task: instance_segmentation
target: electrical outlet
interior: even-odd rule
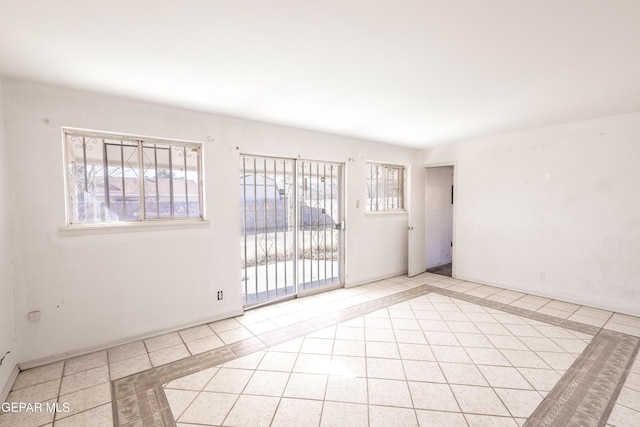
[[[217,294],[217,300],[223,300],[223,291],[218,291]]]
[[[28,319],[31,321],[39,321],[41,317],[41,312],[39,311],[33,311],[28,313]]]

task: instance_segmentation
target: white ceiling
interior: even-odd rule
[[[417,147],[640,110],[640,0],[146,0],[0,0],[0,73],[7,78],[18,78],[96,91],[182,107],[402,145]]]

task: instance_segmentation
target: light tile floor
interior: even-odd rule
[[[639,318],[426,273],[414,278],[403,276],[254,309],[241,316],[162,335],[21,372],[6,401],[69,404],[69,410],[0,414],[0,426],[86,425],[150,425],[158,422],[181,425],[479,425],[523,425],[593,339],[594,335],[538,319],[564,319],[593,327],[587,331],[609,330],[640,337]],[[630,364],[628,375],[614,403],[610,401],[608,426],[640,425],[640,365],[637,361]],[[138,385],[163,378],[163,371],[178,365],[187,372],[153,389],[138,389]],[[387,299],[389,304],[345,321],[336,321],[342,313]],[[473,302],[481,299],[539,313],[536,319]],[[133,400],[141,395],[168,405],[162,415]],[[397,302],[392,298],[427,284],[443,293],[427,292]],[[226,363],[202,363],[213,354],[222,354]],[[132,386],[131,377],[141,381]]]

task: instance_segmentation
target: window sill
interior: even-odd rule
[[[152,231],[167,230],[209,228],[209,221],[205,220],[171,220],[169,221],[124,222],[119,223],[80,225],[67,226],[59,228],[59,233],[61,237],[107,234]]]
[[[395,211],[385,211],[369,212],[365,212],[365,216],[375,217],[378,216],[403,216],[408,215],[408,211],[404,210],[397,210]]]

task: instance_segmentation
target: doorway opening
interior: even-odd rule
[[[343,282],[343,202],[342,197],[343,165],[338,163],[242,155],[240,169],[242,285],[243,306],[252,307],[299,295],[341,287]]]
[[[425,258],[426,272],[452,277],[453,269],[453,216],[455,191],[454,186],[454,166],[440,166],[426,168],[425,187]]]

